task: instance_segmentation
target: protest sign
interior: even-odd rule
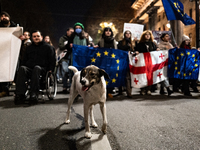
[[[143,32],[144,26],[145,25],[130,23],[124,23],[124,26],[123,33],[127,30],[131,31],[132,35],[132,38],[137,38],[139,40]]]
[[[21,41],[19,38],[20,35],[22,35],[23,29],[22,27],[11,27],[9,28],[0,28],[0,65],[1,63],[0,72],[0,82],[2,82],[13,81],[16,69],[17,63],[21,45]]]

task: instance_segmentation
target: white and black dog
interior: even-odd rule
[[[102,132],[105,134],[107,129],[107,124],[106,107],[106,103],[105,105],[106,99],[106,83],[104,77],[108,79],[110,79],[108,75],[103,69],[99,69],[99,68],[93,65],[90,65],[80,71],[76,70],[78,69],[72,66],[69,66],[69,69],[73,71],[74,73],[70,90],[70,94],[68,102],[68,106],[67,115],[65,123],[70,123],[70,112],[71,106],[74,100],[79,93],[83,99],[84,105],[84,109],[85,129],[85,137],[87,138],[91,138],[92,136],[90,130],[88,118],[89,114],[89,109],[90,111],[91,122],[93,127],[97,127],[98,126],[94,119],[93,112],[93,105],[99,103],[103,118]]]

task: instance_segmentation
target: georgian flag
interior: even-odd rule
[[[160,50],[162,51],[157,51],[142,53],[140,53],[134,57],[130,54],[129,55],[129,64],[131,80],[131,86],[136,88],[140,88],[152,85],[158,83],[167,79],[167,74],[168,56],[168,51],[166,50]]]

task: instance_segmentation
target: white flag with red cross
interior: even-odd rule
[[[136,88],[140,88],[152,85],[158,83],[167,79],[167,74],[168,56],[168,51],[166,50],[162,50],[160,51],[156,51],[144,53],[140,53],[134,57],[130,54],[129,55],[129,64],[131,79],[131,86]]]

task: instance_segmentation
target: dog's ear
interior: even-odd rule
[[[86,68],[83,68],[81,71],[80,76],[81,78],[85,76],[86,74]]]
[[[109,75],[102,69],[99,69],[100,77],[103,76],[107,79],[110,79]]]

